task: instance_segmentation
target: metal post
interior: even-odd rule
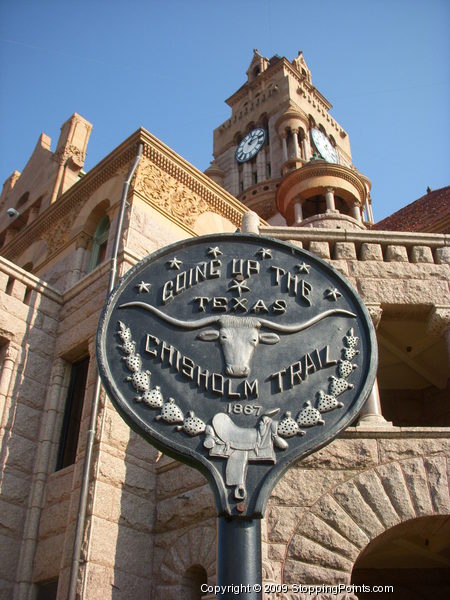
[[[86,515],[89,489],[89,479],[92,460],[100,398],[101,382],[100,375],[97,374],[86,443],[85,458],[84,458],[76,525],[72,555],[72,559],[67,600],[75,600],[77,592],[77,581]],[[106,294],[106,299],[114,288],[117,272],[118,253],[120,244],[129,187],[133,176],[138,166],[143,153],[143,144],[139,143],[138,151],[127,178],[124,182],[113,246],[110,267],[108,287]]]
[[[236,519],[220,516],[218,520],[217,565],[218,569],[218,585],[220,590],[217,596],[218,600],[262,600],[262,568],[261,545],[261,519]]]

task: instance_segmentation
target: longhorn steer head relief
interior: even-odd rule
[[[209,329],[198,334],[197,338],[203,341],[212,341],[219,340],[223,351],[226,365],[226,373],[231,376],[238,377],[248,376],[250,372],[250,363],[256,348],[259,343],[266,344],[277,344],[280,340],[279,336],[275,333],[259,331],[262,324],[260,319],[252,317],[221,316],[217,321],[220,328],[219,330]]]
[[[354,313],[341,309],[327,310],[304,322],[288,325],[279,324],[262,318],[252,317],[239,317],[228,315],[210,316],[191,321],[181,320],[168,315],[152,305],[136,301],[123,304],[119,308],[137,307],[149,311],[167,323],[186,330],[195,330],[215,324],[219,329],[209,329],[198,334],[196,338],[206,342],[219,340],[223,353],[226,365],[226,373],[233,377],[245,377],[249,375],[251,360],[258,344],[275,344],[281,341],[277,333],[261,332],[261,328],[284,334],[297,333],[306,329],[326,318],[333,315],[339,315],[349,317],[357,317]]]

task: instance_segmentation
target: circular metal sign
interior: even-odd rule
[[[171,245],[145,258],[127,273],[112,293],[102,314],[96,343],[101,379],[113,403],[130,426],[162,451],[203,471],[213,487],[219,514],[250,517],[261,515],[274,484],[293,461],[327,444],[354,420],[373,387],[376,371],[377,353],[374,329],[364,305],[347,281],[324,261],[297,247],[261,236],[230,234],[194,238]]]

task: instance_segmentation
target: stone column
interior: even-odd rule
[[[281,135],[280,135],[282,143],[282,151],[283,163],[287,161],[288,159],[287,140],[287,136],[286,131],[283,131]]]
[[[335,211],[335,209],[334,188],[330,188],[332,187],[326,189],[325,193],[326,207],[327,212],[330,211]]]
[[[251,163],[248,161],[243,164],[243,186],[244,190],[248,188],[252,185],[252,172]]]
[[[0,378],[0,413],[1,419],[0,438],[2,438],[4,434],[4,430],[8,422],[8,412],[11,382],[16,360],[19,353],[19,348],[14,343],[9,342],[4,352],[4,353]]]
[[[381,427],[392,426],[392,422],[388,422],[382,415],[378,384],[376,379],[372,390],[360,413],[357,425],[358,428],[364,428]],[[382,309],[380,305],[366,305],[372,320],[376,330],[377,329],[382,315]]]
[[[369,197],[366,203],[368,219],[370,223],[374,223],[374,219],[371,201],[370,197]]]
[[[297,159],[301,157],[300,154],[300,150],[298,136],[299,130],[297,129],[293,129],[292,132],[294,147],[295,158]]]
[[[262,181],[266,180],[266,153],[265,148],[261,148],[261,149],[257,155],[256,159],[257,175],[257,181],[258,183]]]
[[[294,223],[297,225],[301,223],[303,219],[303,215],[302,204],[299,198],[295,201],[294,208]]]
[[[359,205],[355,203],[352,207],[352,216],[360,223],[362,222],[361,213],[361,211]]]
[[[57,422],[64,407],[63,397],[66,391],[64,380],[67,372],[65,360],[58,358],[53,365],[45,406],[45,416],[42,418],[39,437],[40,441],[38,445],[31,489],[28,501],[26,517],[16,579],[15,600],[27,600],[32,586],[33,567],[38,538],[41,510],[44,500],[47,479],[50,469],[50,463],[57,441],[55,437]]]
[[[72,286],[76,284],[82,276],[83,272],[83,264],[88,246],[91,238],[86,234],[83,231],[79,236],[76,241],[76,247],[73,259],[73,265],[71,281],[70,285]]]
[[[306,162],[307,161],[310,159],[306,137],[305,135],[304,135],[301,140],[301,144],[303,153],[303,158]]]
[[[231,182],[232,187],[231,192],[233,195],[238,196],[240,192],[239,183],[239,169],[236,160],[232,160],[231,179],[232,184]]]

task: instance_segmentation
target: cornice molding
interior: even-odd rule
[[[342,137],[346,137],[347,133],[335,120],[329,113],[332,108],[332,104],[327,100],[311,82],[294,67],[290,61],[283,57],[278,62],[271,66],[254,80],[243,84],[240,88],[225,101],[233,110],[235,105],[246,97],[250,91],[254,91],[263,83],[274,76],[279,70],[287,70],[292,77],[298,84],[298,91],[308,97],[308,101],[311,103],[317,102],[319,111],[323,113],[326,119],[330,124]],[[232,116],[216,128],[219,129],[232,119]]]
[[[270,78],[279,70],[288,69],[291,75],[296,79],[299,84],[304,84],[310,94],[314,95],[316,98],[327,111],[331,110],[332,105],[317,89],[313,84],[307,81],[306,77],[299,73],[289,60],[283,57],[274,64],[270,66],[253,81],[244,83],[237,91],[225,100],[225,101],[231,108],[248,94],[249,90],[252,90],[256,88],[264,81]]]
[[[150,134],[147,130],[140,128],[103,159],[80,180],[70,188],[40,215],[3,247],[2,252],[5,257],[11,260],[18,258],[31,244],[39,240],[51,241],[50,255],[53,255],[68,243],[67,236],[70,231],[70,226],[89,197],[106,182],[121,172],[125,172],[135,157],[139,142],[144,145],[143,155],[164,172],[171,176],[202,199],[211,210],[217,212],[238,226],[246,209],[239,201],[211,179],[191,165],[162,142]],[[137,182],[135,177],[130,188],[130,194],[134,191],[133,186]]]

